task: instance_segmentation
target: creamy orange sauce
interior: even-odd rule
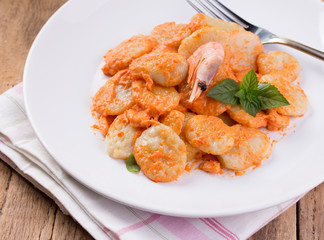
[[[174,22],[163,23],[155,27],[149,35],[136,35],[109,50],[104,56],[105,64],[102,68],[104,75],[111,76],[92,98],[91,113],[95,121],[92,127],[106,137],[110,125],[117,116],[121,116],[122,121],[135,129],[132,136],[134,144],[147,129],[158,126],[168,126],[160,131],[162,140],[153,139],[146,144],[136,147],[135,155],[145,175],[155,182],[176,181],[183,171],[190,172],[195,169],[218,175],[230,170],[237,176],[245,174],[247,169],[256,169],[262,165],[262,160],[270,156],[273,144],[278,142],[296,125],[289,125],[291,116],[304,116],[306,96],[299,82],[293,83],[298,78],[300,70],[298,61],[291,55],[278,51],[264,53],[264,49],[258,37],[234,23],[228,23],[208,17],[203,14],[196,14],[188,24],[178,24]],[[231,106],[207,97],[207,93],[217,84],[225,79],[230,78],[241,84],[246,72],[255,69],[259,81],[271,81],[292,105],[259,111],[255,117],[251,116],[240,106]],[[215,41],[220,43],[224,50],[224,56],[215,75],[202,93],[194,101],[189,102],[199,67],[200,60],[195,58],[194,52],[201,45]],[[275,131],[282,137],[271,142],[266,134],[258,131],[265,128],[269,131]],[[227,166],[221,156],[232,153],[233,169]],[[181,153],[186,153],[188,160],[178,168]],[[121,131],[116,135],[121,139],[127,138],[127,132]],[[219,152],[213,152],[217,144],[224,148]],[[201,116],[186,119],[188,113]],[[194,64],[190,69],[185,68],[187,63]],[[156,79],[162,76],[165,84]],[[222,121],[224,113],[229,120]],[[159,148],[153,151],[151,145]],[[260,143],[252,142],[260,139]],[[178,145],[179,141],[186,144]],[[272,146],[267,150],[268,143]],[[152,76],[153,70],[157,76]],[[177,135],[170,139],[173,133]],[[251,140],[251,146],[247,144]]]

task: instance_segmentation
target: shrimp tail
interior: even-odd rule
[[[191,86],[192,90],[189,100],[190,103],[199,97],[208,87],[212,80],[216,74],[224,57],[224,50],[221,44],[214,42],[209,42],[199,47],[188,59],[189,67],[189,71],[188,84]]]
[[[202,92],[202,90],[199,86],[199,83],[203,83],[204,85],[204,82],[198,82],[198,84],[194,84],[194,86],[191,92],[190,98],[189,99],[189,103],[191,103],[198,97],[196,96],[200,96]]]

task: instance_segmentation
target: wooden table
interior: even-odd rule
[[[6,164],[0,161],[0,239],[93,239],[90,235],[77,223],[70,217],[63,214],[55,203],[18,174]],[[29,49],[35,37],[47,19],[67,0],[0,0],[0,94],[16,84],[22,81],[23,69],[26,57]],[[324,239],[324,183],[310,192],[302,199],[288,210],[251,237],[250,239],[271,239],[288,240],[299,239],[303,240],[318,239]]]

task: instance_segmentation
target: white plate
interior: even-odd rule
[[[282,49],[296,56],[302,67],[302,85],[309,97],[310,103],[309,113],[303,118],[292,120],[298,126],[278,144],[274,146],[272,157],[256,170],[239,177],[216,176],[197,171],[181,176],[178,181],[170,183],[154,183],[142,175],[128,172],[123,161],[110,159],[105,152],[104,143],[96,137],[90,127],[93,122],[90,113],[90,98],[98,84],[102,85],[104,80],[100,80],[98,72],[103,56],[107,50],[133,35],[141,33],[148,34],[155,25],[168,21],[187,23],[196,12],[183,0],[138,0],[134,1],[122,0],[117,1],[99,0],[72,0],[63,6],[46,24],[37,37],[29,53],[24,74],[24,92],[28,116],[40,140],[61,166],[75,178],[93,190],[119,202],[145,210],[170,215],[195,217],[222,216],[242,213],[268,207],[290,199],[311,189],[323,181],[324,177],[323,137],[324,133],[323,123],[324,79],[323,63],[301,53],[279,46],[272,46],[273,49]],[[323,50],[323,31],[320,37],[320,29],[323,29],[323,3],[319,1],[274,0],[270,1],[246,0],[247,1],[231,0],[226,4],[244,17],[279,34],[295,39]]]

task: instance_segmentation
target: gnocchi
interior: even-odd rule
[[[269,136],[259,129],[266,128],[271,131],[286,129],[289,125],[290,117],[302,116],[307,112],[309,103],[306,94],[295,80],[299,78],[300,66],[296,58],[284,52],[278,51],[265,52],[259,37],[235,23],[226,22],[199,13],[192,17],[188,24],[178,24],[174,22],[167,22],[154,27],[149,35],[136,35],[109,50],[104,57],[105,63],[102,69],[103,73],[110,77],[92,98],[91,112],[97,123],[92,127],[99,130],[105,138],[106,151],[111,158],[126,159],[133,153],[138,165],[146,177],[155,182],[169,182],[177,180],[185,171],[191,171],[194,166],[207,173],[218,175],[230,170],[237,174],[251,167],[258,167],[271,154],[272,146]],[[228,101],[214,96],[218,94],[225,94],[213,87],[227,79],[231,79],[232,87],[244,91],[245,87],[239,86],[244,80],[251,69],[255,72],[253,90],[257,89],[261,83],[269,83],[279,97],[284,96],[290,105],[276,105],[270,109],[268,104],[261,106],[268,98],[255,94],[247,95],[243,92],[239,97],[262,98],[263,103],[255,101],[259,111],[250,111],[246,102],[242,104],[234,99]],[[263,90],[270,85],[262,84]],[[256,113],[255,118],[247,112]],[[207,93],[214,88],[212,95]],[[225,104],[232,103],[237,105]]]

